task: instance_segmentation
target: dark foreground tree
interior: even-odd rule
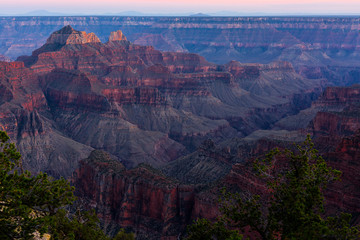
[[[65,179],[56,180],[52,179],[44,173],[33,176],[27,171],[23,171],[19,168],[21,156],[13,143],[9,143],[9,138],[5,132],[0,131],[0,224],[0,239],[31,239],[36,231],[41,234],[47,231],[50,223],[51,217],[55,215],[60,208],[69,204],[75,200],[73,193],[73,189]]]
[[[64,208],[72,204],[75,199],[73,192],[74,188],[63,178],[56,180],[50,177],[45,173],[40,173],[33,176],[30,172],[22,170],[20,162],[21,156],[14,144],[9,142],[9,137],[4,131],[0,131],[0,239],[33,239],[35,235],[42,235],[49,232],[51,239],[68,240],[106,240],[110,238],[105,235],[99,226],[99,221],[94,212],[78,211],[74,214],[71,214]],[[120,230],[117,240],[135,239],[133,235]]]
[[[296,146],[295,152],[288,150],[280,151],[276,149],[268,153],[264,159],[255,161],[254,170],[267,181],[268,190],[263,197],[257,195],[246,199],[243,195],[231,193],[224,191],[222,199],[220,203],[222,216],[216,223],[205,222],[208,226],[204,229],[204,221],[198,221],[189,228],[190,233],[188,239],[234,239],[234,232],[226,233],[227,229],[237,230],[238,233],[249,231],[258,238],[267,240],[278,239],[360,239],[359,226],[351,227],[350,223],[351,215],[343,213],[332,217],[325,217],[323,191],[331,181],[339,180],[341,173],[328,166],[323,158],[319,155],[309,135],[304,143]],[[228,235],[220,237],[216,234],[211,234],[211,237],[204,238],[200,237],[208,234],[208,229],[215,228],[221,226],[219,231]],[[276,162],[284,163],[273,167]]]

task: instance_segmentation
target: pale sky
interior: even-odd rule
[[[205,13],[211,13],[221,11],[228,11],[244,13],[268,13],[272,14],[276,13],[283,14],[360,14],[360,0],[271,0],[273,1],[265,0],[147,0],[59,0],[0,0],[0,14],[11,14],[24,13],[37,10],[44,10],[53,12],[91,14],[116,13],[127,11],[136,11],[154,14],[158,13],[161,14],[187,13],[191,12],[196,13],[200,12]]]

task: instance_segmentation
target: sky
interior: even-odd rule
[[[152,14],[201,13],[212,13],[222,11],[227,11],[245,13],[290,14],[360,14],[360,0],[270,0],[177,0],[84,0],[0,0],[0,14],[20,14],[39,10],[43,10],[70,14],[74,13],[85,14],[93,14],[118,13],[126,11],[135,11]]]

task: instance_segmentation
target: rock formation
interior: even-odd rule
[[[79,44],[94,43],[101,42],[98,38],[94,33],[87,33],[83,31],[79,31],[75,30],[69,25],[64,27],[60,30],[53,33],[52,33],[46,42],[46,44],[62,45],[73,44]]]
[[[5,44],[0,47],[0,53],[14,59],[21,55],[27,55],[42,46],[50,34],[64,26],[70,24],[77,29],[95,32],[101,41],[106,42],[109,38],[110,33],[122,28],[128,40],[140,45],[154,46],[157,50],[176,52],[190,52],[202,55],[209,61],[221,64],[234,60],[246,63],[270,63],[274,61],[286,61],[292,63],[296,72],[307,78],[314,79],[325,78],[337,85],[349,85],[358,82],[360,70],[359,65],[359,32],[358,18],[334,17],[200,17],[123,17],[89,16],[87,17],[0,17],[0,36]],[[94,36],[84,38],[84,34],[78,33],[76,38],[79,43],[96,40]],[[117,39],[122,39],[121,34],[112,35]]]
[[[50,120],[59,131],[73,140],[93,148],[106,150],[120,158],[127,167],[133,167],[142,161],[157,166],[162,166],[195,149],[207,138],[213,138],[216,143],[232,136],[247,134],[259,128],[267,128],[287,114],[294,113],[310,104],[312,97],[319,93],[322,87],[322,80],[312,80],[306,79],[296,74],[290,63],[280,62],[268,64],[241,64],[234,62],[229,65],[223,66],[207,62],[204,58],[195,54],[163,52],[157,51],[152,47],[135,45],[127,41],[120,31],[112,34],[108,42],[102,43],[93,35],[75,30],[69,25],[53,33],[42,47],[34,51],[31,56],[24,56],[20,58],[33,74],[37,75],[39,89],[46,98],[46,106],[51,113]],[[295,104],[299,96],[310,96],[301,104]]]
[[[203,171],[200,166],[206,167],[206,165],[197,162],[196,166],[178,166],[177,178],[181,177],[181,172],[187,168],[188,179],[184,178],[181,182],[175,181],[165,176],[160,172],[146,165],[142,165],[132,170],[126,170],[118,161],[112,160],[105,154],[101,152],[93,152],[89,158],[81,161],[80,168],[73,174],[73,181],[78,190],[77,194],[82,197],[87,206],[96,209],[104,223],[105,228],[110,232],[115,232],[117,228],[124,227],[136,232],[138,239],[176,239],[184,233],[186,225],[200,217],[205,217],[209,219],[215,219],[219,213],[217,200],[222,188],[226,187],[228,191],[235,191],[245,195],[258,194],[265,197],[267,193],[266,183],[253,172],[252,163],[255,158],[261,156],[276,146],[282,148],[291,146],[291,142],[262,139],[258,141],[238,144],[236,148],[238,157],[246,157],[242,153],[243,149],[247,151],[247,159],[232,165],[230,169],[222,168],[228,172],[220,178],[215,178],[206,185],[199,185],[198,181],[207,170]],[[360,210],[358,204],[360,193],[357,187],[360,178],[357,160],[359,156],[359,131],[355,135],[343,139],[335,151],[325,155],[329,165],[342,171],[342,181],[331,184],[325,194],[326,214],[331,215],[343,211],[353,214],[353,223],[359,223],[359,217]],[[208,141],[199,152],[205,152],[207,147],[211,147],[212,156],[211,165],[216,161],[223,162],[226,158],[224,152]],[[184,180],[189,182],[194,181],[198,185],[183,185]],[[277,166],[283,164],[286,159],[281,159],[277,162]],[[201,175],[198,179],[190,179],[197,174]],[[185,165],[190,163],[183,159]],[[212,170],[214,175],[219,174]],[[205,181],[210,179],[205,177]]]
[[[126,36],[123,34],[121,30],[116,30],[118,31],[112,32],[110,33],[109,42],[112,41],[118,41],[127,40]]]
[[[0,93],[1,91],[0,108],[1,112],[0,119],[0,129],[7,131],[12,140],[16,142],[17,146],[22,154],[24,168],[33,171],[31,172],[46,171],[55,177],[66,176],[70,176],[77,166],[77,162],[87,156],[92,150],[92,148],[79,143],[69,138],[57,129],[51,116],[46,98],[40,86],[37,76],[29,69],[25,67],[23,62],[12,62],[10,63],[0,62]]]
[[[149,166],[144,164],[130,170],[126,170],[124,166],[116,160],[112,160],[108,154],[100,151],[95,151],[86,159],[81,161],[79,169],[73,174],[73,182],[77,190],[77,195],[81,196],[85,201],[86,205],[97,210],[98,215],[101,218],[106,229],[111,232],[116,232],[120,226],[131,230],[136,233],[138,239],[176,239],[184,232],[186,225],[191,223],[195,216],[200,216],[198,211],[205,207],[197,197],[196,192],[199,187],[182,185],[166,177],[156,170]],[[215,216],[217,211],[216,208],[213,210],[207,209],[207,215]]]

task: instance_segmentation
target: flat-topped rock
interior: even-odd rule
[[[118,41],[127,40],[126,36],[123,34],[121,30],[117,30],[119,31],[111,32],[109,39],[109,42],[114,41]]]

